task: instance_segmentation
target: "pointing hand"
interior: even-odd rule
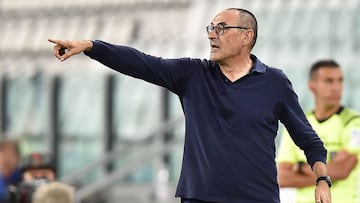
[[[54,53],[54,54],[59,60],[63,61],[74,55],[78,54],[84,51],[89,51],[91,50],[93,45],[91,41],[87,40],[71,40],[73,41],[67,40],[62,40],[52,39],[48,39],[48,41],[55,44],[53,49]]]

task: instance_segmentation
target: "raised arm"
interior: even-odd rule
[[[204,77],[204,71],[208,66],[205,62],[199,59],[183,58],[179,58],[167,59],[160,57],[149,55],[129,46],[116,45],[106,42],[98,40],[91,41],[85,40],[59,40],[49,39],[49,41],[55,44],[54,49],[54,54],[59,60],[63,61],[74,55],[78,54],[82,52],[87,56],[120,73],[133,77],[164,87],[178,95],[181,96],[184,89],[188,88],[188,82],[191,81],[191,78]]]

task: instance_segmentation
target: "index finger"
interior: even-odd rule
[[[69,46],[67,42],[67,41],[62,40],[50,39],[49,37],[48,41],[55,44],[61,46],[59,47],[69,48]]]
[[[48,38],[48,41],[55,44],[59,44],[60,40],[59,40]]]

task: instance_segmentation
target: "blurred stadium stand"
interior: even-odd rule
[[[21,135],[24,153],[36,150],[49,150],[56,154],[58,166],[62,180],[77,186],[79,202],[122,202],[131,203],[180,202],[173,197],[181,165],[184,123],[181,109],[176,97],[159,87],[118,74],[83,56],[78,56],[61,63],[53,57],[51,44],[47,42],[47,38],[73,39],[101,39],[112,43],[133,46],[149,54],[167,57],[189,57],[208,58],[209,50],[205,27],[219,11],[229,7],[239,7],[248,9],[254,12],[259,22],[259,36],[254,52],[264,63],[281,68],[290,77],[304,109],[309,111],[313,105],[307,86],[307,71],[312,62],[321,58],[334,58],[342,64],[345,74],[344,104],[360,110],[360,89],[357,82],[360,78],[360,0],[354,0],[194,0],[47,0],[0,0],[0,131]]]

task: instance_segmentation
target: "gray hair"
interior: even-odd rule
[[[47,183],[45,184],[40,186],[35,192],[33,198],[33,203],[75,203],[75,191],[73,187],[69,185],[59,182],[53,182]]]
[[[239,12],[240,20],[239,18],[240,22],[241,25],[250,29],[253,30],[254,34],[254,36],[252,40],[252,48],[254,47],[257,40],[258,26],[257,20],[254,14],[249,11],[245,9],[237,8],[229,8],[225,10],[235,10]]]

